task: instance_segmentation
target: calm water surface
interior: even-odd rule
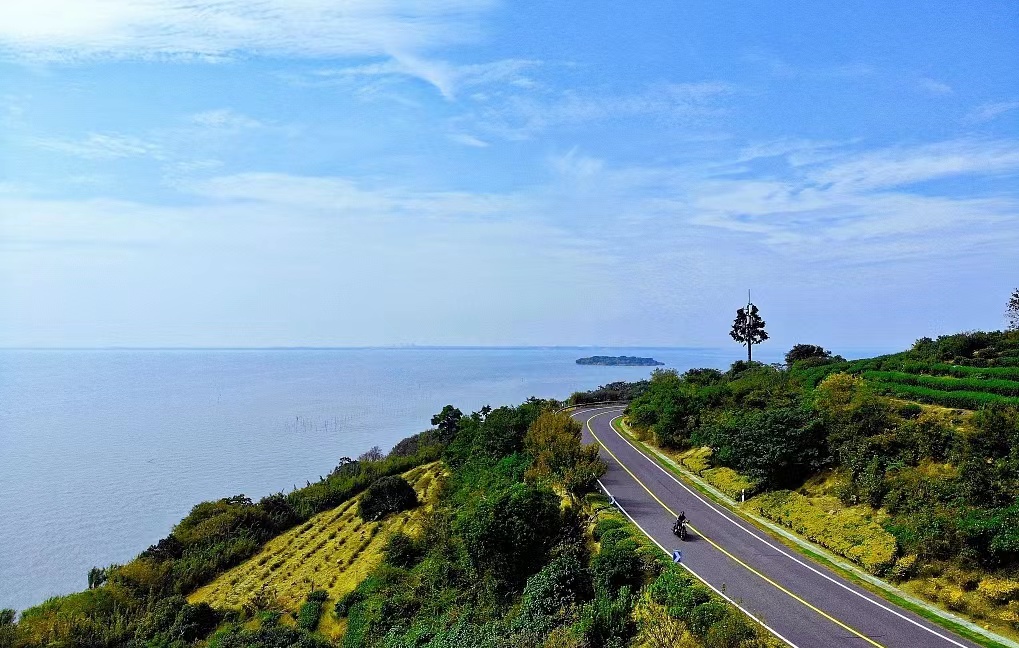
[[[449,402],[468,412],[485,405],[515,404],[532,395],[558,398],[612,381],[643,379],[650,368],[578,366],[574,359],[594,354],[652,356],[681,371],[696,366],[724,367],[740,356],[739,349],[553,349],[420,349],[232,351],[0,351],[0,608],[24,609],[51,596],[84,589],[89,567],[126,561],[163,536],[199,501],[242,493],[254,498],[307,483],[328,473],[341,456],[356,456],[375,444],[387,449],[400,439],[429,427],[429,417]]]

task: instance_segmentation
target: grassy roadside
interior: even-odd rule
[[[1013,640],[939,608],[930,603],[915,598],[884,581],[865,573],[854,565],[844,561],[775,524],[751,514],[741,508],[733,498],[689,471],[682,468],[672,459],[653,446],[639,440],[626,425],[621,417],[612,421],[613,427],[667,470],[682,479],[711,501],[730,510],[794,551],[832,569],[847,579],[875,594],[928,620],[982,646],[1017,648],[1019,644]]]
[[[596,550],[596,561],[605,554],[617,554],[621,546],[632,542],[645,582],[638,592],[632,616],[639,630],[630,645],[641,648],[669,647],[674,648],[700,648],[718,645],[737,645],[758,648],[780,648],[787,645],[722,594],[712,590],[684,565],[673,564],[668,552],[644,533],[642,529],[602,494],[590,493],[585,498],[585,511],[589,517],[588,536]]]

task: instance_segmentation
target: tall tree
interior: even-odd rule
[[[1011,294],[1007,307],[1005,315],[1008,323],[1008,329],[1011,330],[1019,331],[1019,287]]]
[[[730,334],[734,340],[747,347],[748,362],[752,362],[752,346],[760,343],[770,338],[765,330],[765,322],[760,316],[758,307],[750,301],[750,295],[748,290],[748,304],[743,308],[738,309]]]

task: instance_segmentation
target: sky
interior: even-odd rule
[[[1019,283],[1019,5],[1011,1],[868,1],[502,2],[488,0],[36,0],[0,3],[0,347],[129,346],[613,345],[725,347],[734,313],[751,289],[776,347],[809,342],[832,348],[906,347],[920,336],[1003,327],[1007,296]]]

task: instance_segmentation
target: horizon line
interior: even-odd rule
[[[389,345],[326,345],[322,346],[308,345],[230,346],[123,346],[119,345],[99,346],[0,346],[0,351],[26,350],[39,351],[155,350],[367,350],[462,349],[693,349],[720,350],[726,347],[653,345],[612,345],[594,344],[560,345],[556,344],[538,345],[463,345],[391,344]]]
[[[730,351],[729,347],[713,346],[647,345],[554,345],[433,345],[399,344],[397,345],[329,346],[297,345],[291,346],[282,345],[264,346],[121,346],[117,345],[103,346],[0,346],[0,352],[5,351],[298,351],[363,350],[497,350],[622,349],[714,351]],[[876,345],[872,346],[843,346],[840,350],[890,351],[901,347],[888,345]]]

